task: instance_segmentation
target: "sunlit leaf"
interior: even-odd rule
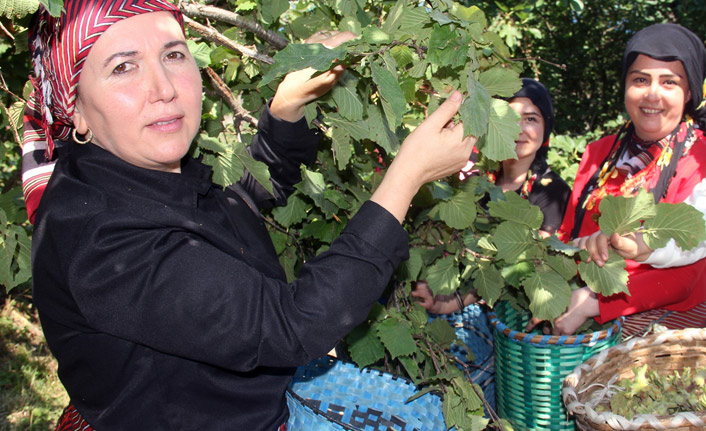
[[[340,115],[346,119],[353,122],[361,120],[363,116],[363,105],[356,88],[357,80],[352,74],[346,72],[339,81],[338,85],[334,86],[331,92],[332,97],[338,108]]]
[[[421,7],[405,7],[399,23],[400,23],[399,29],[402,31],[412,32],[417,31],[426,24],[431,22],[429,15],[425,9]]]
[[[351,145],[351,136],[346,129],[339,127],[334,127],[331,131],[331,137],[333,145],[333,154],[338,168],[343,169],[347,166],[353,153]]]
[[[655,205],[653,195],[642,189],[633,197],[611,196],[607,196],[601,201],[599,209],[601,213],[599,220],[599,226],[602,232],[609,236],[615,233],[623,234],[629,232],[633,232],[639,228],[642,220],[653,217],[656,213]]]
[[[543,221],[543,214],[539,207],[530,204],[528,200],[524,199],[514,192],[510,191],[505,193],[505,201],[488,202],[488,207],[492,216],[500,219],[514,222],[525,225],[532,229],[539,229]]]
[[[505,283],[502,276],[497,268],[491,265],[491,266],[477,268],[472,274],[473,282],[473,287],[477,290],[480,297],[484,299],[487,304],[492,307],[499,298]]]
[[[454,256],[447,256],[434,263],[427,271],[427,278],[426,280],[434,295],[440,294],[445,295],[453,293],[460,286],[460,274],[458,266],[455,260]]]
[[[530,300],[530,310],[533,316],[541,320],[548,320],[552,321],[557,317],[564,313],[569,305],[571,296],[571,288],[563,277],[557,273],[552,271],[539,271],[539,270],[526,278],[522,284],[526,293]]]
[[[450,227],[461,230],[470,227],[474,222],[476,214],[476,204],[475,197],[470,194],[461,192],[456,194],[450,200],[439,202],[432,211],[434,213],[438,212],[439,218]]]
[[[489,159],[499,161],[516,158],[515,147],[515,140],[519,137],[520,129],[519,123],[520,119],[519,115],[512,109],[506,101],[497,99],[492,99],[489,117],[488,132],[478,142],[475,147]]]
[[[493,240],[497,247],[498,251],[497,258],[505,260],[509,263],[513,263],[517,261],[523,253],[533,246],[530,230],[526,226],[510,221],[505,221],[500,224],[496,230]]]
[[[574,259],[566,256],[560,255],[548,255],[546,259],[546,263],[555,271],[561,275],[565,280],[569,280],[577,275],[578,268],[576,263]]]
[[[468,79],[467,87],[468,95],[465,99],[459,111],[464,127],[464,135],[469,135],[479,137],[487,133],[491,104],[491,99],[484,87],[473,78]]]
[[[351,138],[359,140],[367,138],[371,133],[365,121],[359,121],[353,122],[346,120],[335,114],[329,114],[327,117],[327,122],[331,124],[335,130],[335,128],[342,128]]]
[[[416,281],[418,279],[421,269],[424,264],[422,257],[424,250],[417,248],[411,248],[409,251],[410,257],[407,261],[403,262],[398,269],[399,276],[404,280]]]
[[[511,97],[522,87],[522,83],[517,72],[513,70],[501,67],[495,67],[480,74],[479,80],[490,96]]]
[[[391,42],[392,38],[390,34],[386,32],[379,28],[373,26],[371,27],[367,27],[363,29],[363,39],[368,43],[372,45],[376,45],[385,44]]]
[[[659,203],[656,208],[656,212],[655,217],[644,222],[643,238],[645,242],[653,250],[664,247],[670,239],[674,239],[679,247],[685,250],[689,250],[695,247],[702,241],[706,240],[706,225],[704,222],[704,214],[689,204],[683,203],[672,204],[668,203]]]
[[[588,263],[584,262],[589,254],[585,251],[581,253],[582,257],[582,261],[578,264],[579,275],[592,291],[599,293],[605,296],[610,296],[614,294],[623,292],[629,295],[629,291],[627,287],[628,277],[625,260],[616,254],[611,252],[608,259],[602,268],[598,267],[593,261]]]
[[[198,43],[193,41],[192,39],[187,40],[187,45],[199,68],[203,68],[210,65],[211,59],[210,55],[212,50],[208,44],[204,43]]]
[[[403,115],[406,111],[406,103],[404,95],[395,76],[386,69],[373,62],[372,69],[372,76],[382,99],[385,113],[391,129],[395,128],[401,124]]]
[[[555,250],[569,256],[572,256],[581,250],[580,248],[576,247],[571,243],[565,243],[558,239],[556,235],[552,235],[544,240],[547,245],[551,250]]]
[[[277,52],[274,57],[274,63],[268,72],[262,78],[259,84],[261,87],[266,85],[273,80],[290,72],[303,69],[310,67],[319,71],[324,71],[329,69],[337,59],[344,59],[346,55],[346,49],[340,46],[335,48],[330,49],[319,43],[313,44],[290,44],[282,50]]]
[[[234,149],[234,156],[261,186],[267,190],[270,194],[274,195],[273,186],[270,180],[270,173],[267,164],[254,159],[247,151],[244,146],[236,146]]]
[[[395,134],[391,129],[387,120],[377,106],[370,106],[368,112],[368,119],[367,121],[370,133],[370,137],[375,143],[379,145],[388,153],[394,153],[400,145],[399,140]]]

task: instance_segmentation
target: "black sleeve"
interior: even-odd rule
[[[267,276],[239,257],[228,254],[188,230],[165,227],[112,211],[93,218],[81,234],[68,273],[71,294],[90,327],[118,338],[162,352],[238,371],[249,371],[258,366],[290,367],[305,363],[328,352],[338,340],[366,318],[369,310],[382,293],[394,270],[408,255],[407,235],[397,220],[383,208],[372,202],[366,202],[327,251],[310,260],[302,267],[298,278],[292,284]]]
[[[254,159],[268,164],[275,197],[266,190],[247,172],[239,183],[260,209],[276,206],[286,205],[287,199],[294,191],[294,187],[301,179],[300,168],[301,164],[310,165],[315,159],[321,132],[315,129],[311,129],[304,118],[294,123],[280,119],[272,115],[268,104],[263,111],[258,123],[258,131],[248,149]]]
[[[571,190],[567,183],[553,171],[548,170],[545,174],[536,179],[529,194],[528,199],[530,203],[539,207],[544,215],[544,219],[542,224],[541,229],[550,233],[554,233],[560,226],[567,206]]]

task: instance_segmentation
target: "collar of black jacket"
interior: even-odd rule
[[[182,161],[181,173],[166,172],[148,169],[133,165],[123,160],[106,150],[93,144],[80,145],[71,143],[67,148],[70,168],[78,178],[88,180],[95,185],[110,191],[121,193],[133,193],[139,196],[152,198],[172,205],[176,204],[193,207],[197,205],[199,195],[205,195],[214,184],[210,181],[211,173],[211,168],[187,155]]]

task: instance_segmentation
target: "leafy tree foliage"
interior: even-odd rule
[[[676,22],[690,29],[697,35],[706,35],[706,3],[696,0],[600,0],[504,0],[500,1],[466,1],[482,8],[493,21],[492,27],[503,37],[512,53],[512,58],[524,62],[523,76],[535,77],[544,83],[552,93],[557,111],[555,129],[558,134],[581,135],[601,127],[624,112],[622,99],[621,67],[623,51],[630,37],[642,28],[655,23]]]
[[[309,106],[306,119],[325,134],[314,166],[300,168],[303,179],[286,205],[266,214],[271,236],[288,278],[293,280],[304,261],[327,249],[351,217],[375,189],[405,136],[456,87],[467,95],[459,115],[467,133],[479,137],[480,168],[495,167],[500,160],[514,156],[514,140],[519,132],[518,117],[505,100],[520,87],[519,75],[536,74],[555,94],[559,126],[581,134],[618,115],[620,54],[609,54],[643,24],[668,16],[651,0],[603,2],[601,8],[574,0],[487,3],[487,9],[446,0],[412,1],[319,0],[285,1],[230,0],[213,2],[179,2],[187,20],[188,45],[203,73],[206,94],[203,103],[202,128],[190,152],[214,167],[214,181],[222,185],[238,181],[246,168],[264,186],[269,189],[269,170],[246,153],[260,114],[284,73],[307,66],[322,71],[341,61],[348,67],[338,87]],[[408,296],[413,280],[426,279],[435,293],[449,293],[473,285],[490,304],[505,298],[530,309],[535,316],[552,320],[565,309],[577,271],[597,290],[607,294],[625,289],[626,275],[620,260],[610,261],[605,270],[577,265],[573,257],[578,251],[553,238],[543,239],[536,233],[543,219],[540,211],[513,193],[504,193],[480,176],[464,181],[452,178],[425,186],[416,197],[405,224],[412,244],[411,257],[391,280],[386,306],[376,306],[365,324],[355,330],[347,340],[351,356],[360,366],[381,365],[405,374],[427,390],[443,391],[446,423],[460,431],[484,428],[482,393],[470,382],[468,366],[447,351],[453,340],[453,331],[445,321],[427,322],[427,313]],[[19,185],[19,113],[28,94],[25,32],[28,16],[6,15],[2,30],[18,42],[2,41],[3,105],[3,181],[7,181],[0,203],[0,281],[8,290],[28,279],[28,238]],[[684,209],[674,211],[655,210],[652,223],[654,245],[673,235],[690,244],[700,239],[683,228],[701,217]],[[298,42],[320,30],[349,30],[361,36],[335,49]],[[573,138],[561,138],[551,157],[563,174],[571,174],[580,153]],[[616,215],[609,222],[618,229],[652,218],[633,212],[634,202],[612,202]],[[664,218],[680,216],[681,225],[665,227]],[[477,203],[484,194],[491,196],[487,211]],[[53,12],[61,9],[56,0],[42,0]]]

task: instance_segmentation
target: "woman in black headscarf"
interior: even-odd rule
[[[554,123],[554,111],[550,93],[542,83],[530,78],[522,78],[523,87],[508,100],[510,105],[521,117],[521,131],[516,141],[515,151],[517,158],[504,160],[499,170],[489,175],[492,182],[506,191],[515,191],[532,204],[540,208],[544,216],[540,232],[548,237],[559,228],[571,190],[567,183],[548,166],[547,157],[550,136]]]
[[[608,247],[627,259],[629,295],[618,294],[607,297],[595,294],[585,287],[574,291],[568,311],[554,321],[554,334],[570,334],[591,316],[602,323],[620,316],[636,315],[626,321],[626,333],[640,326],[646,319],[662,318],[661,323],[670,328],[669,319],[691,326],[703,326],[706,313],[706,263],[700,250],[684,252],[673,244],[656,251],[649,250],[639,236],[622,237],[615,235],[610,238],[600,233],[598,224],[599,204],[604,196],[632,196],[642,189],[652,192],[656,202],[687,202],[699,208],[706,188],[706,140],[702,131],[706,124],[703,89],[706,75],[706,50],[702,41],[688,29],[675,24],[657,24],[641,30],[628,42],[623,61],[624,102],[630,120],[617,135],[605,137],[589,145],[582,158],[569,204],[560,230],[563,240],[575,239],[574,243],[592,252],[592,259],[601,265],[606,261]],[[679,318],[664,318],[667,313],[682,314]]]
[[[530,203],[539,207],[544,217],[539,233],[548,237],[557,230],[561,223],[571,190],[567,183],[548,166],[547,157],[550,136],[554,123],[554,112],[551,95],[544,85],[532,78],[522,78],[522,88],[508,100],[509,104],[521,117],[520,125],[521,130],[516,142],[516,158],[504,160],[497,171],[488,173],[489,180],[504,191],[514,191]],[[435,298],[426,283],[419,282],[412,294],[420,300],[420,304],[433,313],[451,313],[478,300],[472,291],[464,297],[458,295],[437,295]]]

